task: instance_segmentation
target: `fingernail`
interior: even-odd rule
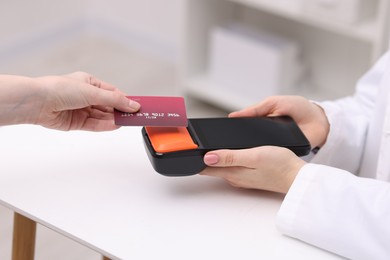
[[[137,102],[130,99],[129,102],[129,107],[135,110],[139,110],[140,106],[141,105]]]
[[[215,154],[206,154],[204,157],[204,161],[206,165],[213,165],[217,163],[218,163],[219,159],[219,157]]]

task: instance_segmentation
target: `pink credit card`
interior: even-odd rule
[[[115,110],[114,112],[115,124],[123,126],[156,126],[179,127],[186,127],[188,124],[184,99],[183,97],[154,96],[129,96],[127,97],[141,104],[141,107],[139,111],[134,113],[128,113]]]

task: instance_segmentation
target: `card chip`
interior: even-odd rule
[[[186,127],[144,127],[147,133],[150,141],[155,151],[159,153],[164,153],[177,151],[195,149],[199,147],[193,140]]]

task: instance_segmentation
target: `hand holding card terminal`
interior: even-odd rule
[[[203,157],[208,151],[220,149],[243,149],[266,145],[270,145],[284,147],[289,149],[299,156],[307,155],[310,151],[310,144],[295,122],[289,117],[284,116],[282,117],[255,117],[233,118],[208,118],[188,119],[188,127],[143,127],[142,131],[145,147],[150,160],[155,170],[163,175],[170,176],[186,176],[196,174],[203,170],[206,166],[203,161]]]

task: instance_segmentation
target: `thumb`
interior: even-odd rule
[[[250,163],[248,160],[249,156],[247,156],[248,150],[218,150],[216,151],[212,151],[207,153],[204,157],[204,163],[209,166],[218,167],[229,167],[240,166],[247,167]]]

